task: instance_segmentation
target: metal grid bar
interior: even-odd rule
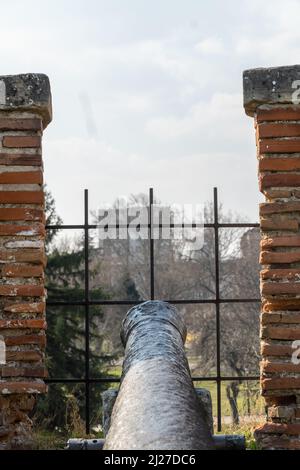
[[[152,224],[153,229],[154,228],[199,228],[199,224],[193,223],[176,224],[172,223],[168,224],[156,223],[158,224]],[[220,228],[238,228],[259,227],[259,223],[219,223],[218,226]],[[63,225],[46,225],[46,229],[50,229],[54,230],[65,229],[70,230],[79,229],[83,229],[87,228],[85,224],[81,225],[67,225],[61,224]],[[129,228],[131,224],[125,224],[127,225],[117,223],[112,226],[117,229],[124,228]],[[215,223],[204,223],[203,226],[205,228],[215,228]],[[89,229],[97,229],[99,226],[92,224],[88,224],[87,227]],[[140,224],[140,228],[150,228],[150,223],[146,224]]]
[[[178,299],[161,299],[164,301],[169,303],[178,304],[198,304],[235,303],[254,303],[260,302],[261,299],[256,298],[252,299],[244,299],[219,299],[218,301],[215,299]],[[137,305],[142,303],[147,300],[141,300],[137,301],[131,300],[90,300],[88,305]],[[62,306],[66,305],[71,306],[84,306],[86,301],[82,301],[68,301],[64,302],[56,301],[48,301],[46,305],[53,306]]]
[[[90,306],[95,305],[126,305],[130,306],[140,304],[146,300],[135,301],[123,300],[90,300],[89,273],[89,230],[98,228],[96,224],[89,224],[89,211],[88,190],[84,189],[84,225],[48,225],[45,229],[61,229],[65,230],[80,229],[84,230],[84,270],[85,274],[84,289],[84,299],[80,301],[47,301],[48,306],[83,306],[85,313],[85,371],[84,378],[49,378],[45,380],[48,384],[63,383],[85,384],[85,415],[86,433],[90,434],[90,384],[105,383],[119,383],[121,378],[103,377],[90,377]],[[221,376],[221,339],[220,316],[220,305],[228,303],[248,303],[260,302],[260,298],[225,299],[220,297],[220,269],[219,250],[219,228],[259,228],[259,223],[220,223],[218,219],[218,195],[217,188],[214,188],[214,222],[204,224],[204,228],[210,228],[214,230],[215,272],[215,290],[216,294],[214,299],[168,299],[164,301],[177,305],[199,304],[215,304],[216,320],[216,346],[217,372],[216,376],[205,376],[191,377],[194,382],[201,381],[216,382],[217,388],[217,428],[220,432],[222,425],[221,390],[222,382],[237,380],[242,381],[259,380],[259,376]],[[154,202],[153,188],[149,188],[149,223],[140,227],[149,228],[149,247],[150,269],[149,277],[150,285],[150,299],[155,300],[155,261],[153,228],[164,228],[166,224],[153,224],[152,210]],[[192,223],[190,224],[169,224],[169,228],[179,228],[183,227],[196,228],[198,224]],[[115,229],[128,228],[129,225],[116,224]]]
[[[218,216],[218,199],[217,188],[214,188],[214,230],[215,252],[215,281],[216,311],[215,309],[216,317],[216,345],[217,367],[217,427],[218,431],[221,431],[221,419],[222,415],[221,402],[221,349],[220,326],[220,287],[219,264],[219,239]]]
[[[153,208],[153,188],[150,188],[149,191],[149,243],[150,265],[150,300],[154,300],[155,296],[154,273],[154,249],[153,228],[153,218],[152,220],[153,212],[152,214]]]
[[[85,265],[84,269],[85,275],[85,287],[84,291],[85,299],[85,419],[86,433],[89,434],[90,430],[90,362],[90,326],[89,309],[90,305],[89,292],[89,231],[88,227],[89,209],[88,191],[86,188],[84,191],[84,221],[85,225],[84,234],[84,255]]]
[[[204,381],[209,381],[216,382],[219,380],[221,381],[233,381],[235,380],[240,381],[244,381],[259,380],[260,376],[220,376],[219,378],[216,376],[196,376],[192,378],[193,382]],[[56,383],[85,383],[87,379],[83,378],[50,378],[46,379],[47,384]],[[120,378],[104,377],[90,377],[88,380],[89,383],[120,383]]]

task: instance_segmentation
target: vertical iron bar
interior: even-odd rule
[[[150,188],[149,191],[149,238],[150,260],[150,300],[154,300],[155,293],[154,284],[154,250],[153,229],[153,219],[152,215],[153,205],[153,188]]]
[[[88,191],[86,188],[84,191],[84,251],[85,269],[84,267],[85,275],[85,420],[86,434],[89,434],[90,430],[90,381],[89,383],[90,375],[90,335],[89,312],[89,243],[88,214],[89,210],[88,195]]]
[[[220,329],[220,288],[219,265],[219,231],[218,208],[218,192],[216,186],[214,189],[214,230],[215,252],[215,279],[216,301],[216,345],[217,367],[217,430],[221,432],[221,425],[222,427],[221,418],[222,414],[221,399],[221,360],[220,351],[221,347],[220,338],[221,334]]]
[[[86,433],[89,434],[90,430],[90,382],[97,382],[90,377],[90,320],[89,309],[90,305],[89,284],[89,225],[88,190],[84,189],[84,225],[79,227],[84,228],[84,260],[85,264],[84,268],[85,278],[84,296],[85,316],[85,374],[84,379],[70,381],[77,384],[85,383],[85,405]],[[214,221],[213,225],[215,240],[215,283],[216,295],[215,299],[216,305],[216,342],[217,372],[216,376],[212,379],[217,381],[217,429],[221,432],[222,419],[221,421],[222,413],[221,398],[222,392],[221,387],[222,383],[226,378],[222,379],[221,370],[221,352],[220,304],[221,306],[220,295],[219,250],[219,232],[220,226],[218,216],[218,195],[217,188],[214,188]],[[149,189],[149,239],[150,261],[150,290],[151,300],[154,300],[155,291],[154,286],[155,275],[154,266],[154,250],[153,227],[153,220],[152,207],[154,203],[153,192],[153,188]],[[69,379],[57,379],[51,378],[48,383],[70,383]],[[65,229],[70,228],[70,226],[62,226],[61,229]],[[108,383],[112,380],[104,380],[102,381]],[[243,379],[246,380],[248,377],[244,375]],[[183,303],[191,303],[183,300]],[[250,227],[255,224],[249,224]],[[248,378],[252,380],[253,376]],[[204,378],[209,379],[209,377]]]

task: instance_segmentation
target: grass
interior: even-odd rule
[[[263,400],[259,395],[258,382],[248,382],[248,390],[246,381],[240,384],[240,391],[237,402],[240,416],[240,425],[231,425],[231,412],[229,403],[226,394],[226,382],[222,382],[221,387],[222,428],[221,434],[245,434],[247,449],[256,449],[256,444],[253,435],[254,429],[264,422],[264,407]],[[95,435],[85,436],[79,415],[74,421],[73,432],[48,431],[43,429],[37,429],[34,436],[35,440],[35,449],[40,450],[64,449],[67,441],[70,437],[87,437],[91,438],[100,437],[100,435]],[[216,428],[217,402],[217,389],[216,382],[204,381],[194,383],[195,387],[200,388],[204,388],[210,391],[212,399],[214,420]],[[121,371],[119,365],[109,369],[110,375],[119,376]],[[247,401],[247,390],[251,392],[251,399]],[[250,415],[247,411],[250,405]],[[80,426],[77,424],[80,420]],[[117,384],[112,387],[116,388]]]
[[[262,424],[263,419],[253,418],[250,422],[244,423],[241,418],[241,424],[236,426],[232,425],[226,425],[226,424],[222,426],[222,431],[215,434],[228,434],[232,435],[233,434],[244,435],[246,442],[246,450],[257,450],[258,448],[256,442],[254,438],[254,430]]]
[[[250,415],[264,415],[264,402],[262,398],[259,394],[259,383],[255,381],[248,381],[248,387],[251,391],[250,410]],[[204,381],[202,382],[194,382],[194,386],[198,388],[204,388],[210,391],[212,399],[213,411],[215,416],[217,413],[217,386],[215,381]],[[237,404],[239,411],[242,416],[248,414],[247,387],[247,382],[240,383],[240,392],[237,400]],[[229,417],[231,416],[230,406],[226,394],[226,382],[222,382],[221,387],[221,400],[222,416]],[[117,366],[110,367],[107,371],[111,376],[120,377],[121,373],[121,366],[115,365]],[[116,388],[117,384],[113,387]]]
[[[62,450],[66,447],[66,443],[68,438],[65,434],[53,431],[54,432],[39,429],[34,432],[34,443],[35,441],[34,450]]]
[[[248,390],[250,390],[250,399],[248,404],[247,395],[247,385],[245,382],[240,385],[240,391],[237,400],[237,406],[241,417],[242,416],[252,415],[260,416],[264,414],[264,402],[262,398],[259,394],[259,389],[258,382],[251,381],[253,382],[248,382]],[[213,410],[213,414],[217,416],[217,387],[216,382],[205,381],[201,382],[195,382],[194,385],[197,388],[204,388],[210,391],[212,400]],[[231,411],[229,403],[227,398],[226,391],[227,382],[222,382],[221,387],[221,401],[222,417],[231,417]],[[250,406],[250,413],[248,413],[248,406]]]
[[[42,430],[36,430],[34,435],[35,443],[34,450],[63,450],[66,446],[67,440],[72,436],[68,436],[65,434],[57,432],[53,432]],[[253,450],[257,449],[256,443],[253,436],[254,429],[260,425],[261,421],[254,419],[252,421],[242,424],[238,426],[228,425],[223,425],[222,430],[220,434],[236,434],[245,435],[246,441],[246,449]],[[87,436],[91,438],[95,436]]]

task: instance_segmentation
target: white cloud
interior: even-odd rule
[[[45,132],[45,174],[64,219],[73,222],[82,215],[82,188],[90,187],[95,201],[98,197],[112,199],[121,193],[145,191],[152,184],[171,202],[177,198],[197,200],[210,196],[213,185],[218,184],[222,190],[222,198],[233,209],[255,214],[258,195],[254,137],[251,119],[245,117],[242,102],[242,70],[249,67],[290,64],[300,61],[300,32],[299,27],[300,3],[294,0],[263,2],[256,0],[236,0],[203,2],[172,0],[146,2],[131,0],[130,5],[119,0],[89,0],[89,9],[83,0],[46,1],[41,13],[38,0],[14,0],[2,4],[1,17],[5,18],[0,31],[0,41],[4,46],[0,53],[2,73],[39,72],[48,73],[52,83],[54,106],[54,121]],[[87,131],[89,109],[81,105],[80,96],[88,96],[96,138],[92,139]]]
[[[265,66],[274,65],[272,66],[287,65],[291,65],[299,62],[300,46],[300,30],[294,33],[285,31],[282,31],[266,37],[258,37],[254,39],[250,37],[244,37],[237,43],[236,50],[237,54],[244,57],[251,57],[251,61],[254,58]]]
[[[142,155],[120,153],[99,140],[91,139],[75,139],[48,141],[45,155],[46,169],[46,181],[52,190],[57,201],[58,212],[62,213],[65,223],[82,223],[83,213],[83,189],[88,186],[90,193],[90,208],[97,209],[103,202],[112,202],[116,197],[133,193],[147,192],[149,186],[153,186],[159,198],[164,202],[201,203],[212,198],[212,187],[216,185],[220,190],[220,195],[227,208],[238,209],[242,214],[252,214],[252,220],[256,219],[256,210],[259,197],[256,179],[256,162],[251,150],[245,150],[242,156],[239,152],[216,152],[212,155],[209,151],[205,152],[199,147],[199,152],[192,154],[185,153],[179,157],[171,159],[169,155],[162,155],[158,158],[152,160]],[[55,161],[60,161],[59,166],[51,159],[55,155]],[[236,199],[240,199],[238,205]]]
[[[224,52],[224,45],[220,39],[214,37],[210,37],[203,40],[199,42],[195,45],[195,50],[198,52],[205,54],[220,54]]]
[[[201,144],[205,146],[205,141],[211,138],[215,140],[216,135],[221,135],[223,139],[225,136],[237,140],[241,138],[241,133],[244,135],[248,128],[244,120],[241,119],[242,105],[242,95],[216,92],[210,98],[210,100],[204,101],[194,104],[189,108],[184,116],[169,116],[155,117],[149,120],[146,125],[146,131],[157,138],[169,140],[172,139],[178,139],[195,135],[201,140]]]

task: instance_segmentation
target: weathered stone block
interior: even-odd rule
[[[276,105],[281,104],[295,106],[298,98],[297,91],[298,86],[297,81],[300,83],[300,65],[296,65],[292,66],[288,66],[265,68],[257,68],[243,71],[244,104],[245,110],[248,115],[253,116],[258,107],[262,105]],[[299,108],[294,111],[299,115]]]
[[[28,111],[37,113],[42,117],[44,129],[52,119],[52,108],[50,84],[47,76],[43,74],[23,74],[21,75],[16,75],[0,76],[0,110],[11,112],[14,111]]]

